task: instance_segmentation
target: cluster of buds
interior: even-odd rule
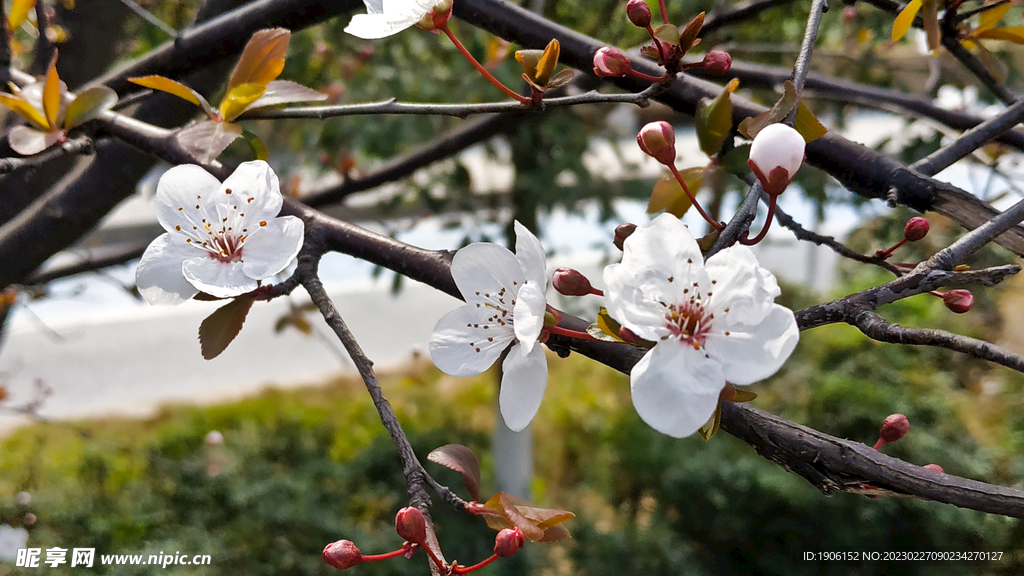
[[[345,570],[364,562],[388,559],[403,555],[410,559],[417,548],[423,548],[440,573],[451,574],[464,574],[478,570],[498,559],[510,557],[525,546],[525,536],[519,528],[504,529],[499,532],[495,539],[494,555],[475,565],[463,567],[454,562],[450,565],[446,564],[432,552],[431,548],[426,544],[427,530],[426,520],[422,512],[413,507],[405,507],[397,513],[395,523],[396,531],[405,541],[402,547],[392,552],[376,555],[363,555],[356,545],[350,540],[341,540],[328,544],[324,549],[322,555],[326,563],[340,570]]]
[[[664,82],[672,77],[668,74],[664,74],[659,77],[648,75],[632,69],[632,64],[626,55],[616,48],[607,46],[600,48],[593,56],[593,70],[595,75],[601,77],[619,77],[628,75],[651,82]],[[680,69],[700,68],[713,75],[719,75],[727,73],[731,69],[732,59],[727,52],[720,50],[712,50],[707,53],[701,61],[679,65]]]

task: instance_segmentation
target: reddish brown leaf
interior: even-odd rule
[[[437,463],[462,474],[466,488],[473,500],[478,501],[480,488],[481,476],[478,458],[469,448],[458,444],[450,444],[435,449],[427,456],[428,460]]]
[[[255,299],[252,295],[237,296],[233,301],[218,309],[202,322],[199,329],[199,336],[202,354],[205,359],[210,360],[221,354],[240,331],[247,315]]]

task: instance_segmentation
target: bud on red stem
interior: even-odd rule
[[[424,545],[426,537],[426,522],[422,513],[416,507],[406,507],[399,510],[396,516],[396,530],[399,536],[405,540],[417,544]]]
[[[881,428],[879,439],[873,448],[877,450],[887,443],[891,443],[899,440],[910,430],[910,422],[904,414],[892,414],[885,419]]]

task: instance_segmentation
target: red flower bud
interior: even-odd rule
[[[902,414],[893,414],[884,419],[880,432],[880,438],[887,443],[895,442],[903,437],[910,430],[910,423],[906,416]]]
[[[973,296],[970,291],[962,289],[955,289],[948,291],[941,296],[945,305],[951,311],[958,314],[966,313],[970,310],[973,304]]]
[[[626,223],[615,227],[613,244],[621,251],[624,245],[624,241],[636,230],[637,226],[631,223]]]
[[[500,531],[497,535],[495,541],[494,553],[501,557],[507,558],[512,556],[525,545],[525,538],[521,531],[517,528],[507,528]]]
[[[922,467],[924,468],[935,471],[940,473],[944,473],[944,471],[939,465],[935,464],[929,464]]]
[[[362,562],[362,556],[359,550],[354,543],[348,540],[340,540],[326,546],[323,551],[323,558],[326,563],[338,569],[343,570],[350,568]]]
[[[727,52],[720,50],[712,50],[706,54],[702,62],[702,66],[709,74],[716,75],[724,74],[730,70],[732,62],[732,58]]]
[[[638,134],[637,141],[640,148],[648,155],[654,158],[659,162],[668,166],[673,164],[676,156],[674,129],[667,121],[656,121],[645,125]]]
[[[594,54],[593,63],[594,74],[600,77],[616,77],[624,75],[631,70],[631,64],[629,60],[622,52],[615,48],[606,46],[601,48]]]
[[[621,325],[618,331],[618,336],[626,343],[634,345],[643,345],[645,341],[628,328]]]
[[[925,219],[921,217],[914,217],[909,220],[906,225],[904,231],[904,236],[907,241],[912,242],[920,240],[926,236],[930,229],[929,222]]]
[[[398,535],[407,541],[418,544],[422,544],[426,538],[426,522],[422,513],[416,507],[404,507],[397,513],[395,522]]]
[[[650,7],[645,0],[629,0],[626,9],[627,16],[631,23],[640,28],[646,28],[651,25],[652,16]]]
[[[590,294],[592,290],[592,286],[588,278],[578,271],[570,268],[559,268],[554,272],[552,282],[555,290],[561,294],[568,296],[582,296]]]

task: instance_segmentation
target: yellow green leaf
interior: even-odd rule
[[[188,101],[201,108],[212,118],[216,118],[216,112],[203,96],[197,92],[180,83],[165,77],[157,75],[150,75],[152,76],[129,78],[128,81],[144,87],[168,93]]]
[[[981,13],[979,17],[979,21],[978,30],[988,30],[994,28],[1010,10],[1011,3],[1008,2],[994,7]]]
[[[615,340],[622,341],[621,337],[618,334],[621,325],[609,315],[605,307],[600,307],[599,312],[597,316],[596,323],[598,327],[601,331],[615,339]]]
[[[731,401],[735,403],[740,403],[749,402],[757,398],[759,396],[757,394],[744,389],[736,388],[733,397]]]
[[[671,173],[666,173],[654,187],[647,209],[650,215],[664,210],[680,218],[687,212],[692,205],[690,198],[676,179]],[[700,166],[680,170],[680,174],[692,194],[696,194],[702,183],[703,177],[706,171],[706,167]]]
[[[19,96],[4,93],[0,93],[0,103],[7,107],[30,122],[37,127],[44,130],[49,130],[46,118],[41,112]]]
[[[801,135],[807,143],[814,141],[829,132],[820,122],[803,102],[798,102],[797,114],[795,118],[794,127]]]
[[[269,150],[263,141],[255,133],[243,129],[242,136],[253,152],[255,160],[260,160],[267,161],[269,158]]]
[[[722,93],[713,99],[702,99],[698,104],[695,120],[699,144],[702,151],[710,157],[718,154],[732,129],[732,110],[731,93],[739,86],[739,80],[734,78],[726,86]]]
[[[285,56],[290,39],[290,31],[283,28],[277,28],[257,31],[248,42],[238,63],[234,69],[228,83],[228,92],[239,86],[246,84],[255,84],[264,86],[279,76],[283,69],[285,62]]]
[[[247,107],[255,101],[266,92],[266,86],[257,84],[242,84],[230,89],[221,102],[219,108],[221,118],[225,121],[231,121],[245,111]]]
[[[70,129],[97,117],[105,111],[110,109],[118,100],[117,94],[111,89],[102,85],[97,85],[81,91],[68,106],[65,114],[64,125],[65,129]]]
[[[597,322],[589,324],[586,331],[592,338],[606,342],[620,343],[624,341],[617,336],[613,336],[606,333],[601,329]]]
[[[916,16],[923,4],[922,0],[911,0],[904,8],[896,18],[893,25],[892,34],[892,41],[898,41],[903,37],[911,27]]]
[[[61,98],[60,81],[56,68],[56,63],[58,55],[57,50],[55,50],[48,68],[42,94],[42,101],[43,109],[49,128],[54,128],[57,124],[57,119],[60,109]]]
[[[523,67],[525,76],[532,82],[537,75],[537,68],[540,60],[543,55],[544,51],[531,49],[532,50],[520,50],[515,52],[515,58]]]
[[[14,0],[11,7],[9,18],[9,31],[13,31],[19,27],[24,23],[28,16],[35,6],[37,0]]]
[[[987,39],[1004,40],[1020,44],[1024,44],[1024,26],[1015,26],[1011,27],[1003,27],[977,31],[971,35],[979,39]]]
[[[739,132],[747,138],[752,140],[765,126],[782,121],[789,113],[798,102],[798,97],[794,84],[789,80],[784,81],[784,95],[774,104],[772,108],[754,117],[749,117],[740,122],[737,128]]]
[[[654,30],[654,38],[660,41],[670,45],[676,46],[680,45],[680,32],[678,28],[671,24],[664,24]]]
[[[556,39],[552,39],[546,47],[541,56],[537,64],[535,82],[545,87],[558,63],[560,52],[560,47],[559,43]]]
[[[698,431],[699,435],[706,441],[711,439],[717,432],[720,426],[721,420],[721,405],[717,405],[714,413],[708,421]]]

